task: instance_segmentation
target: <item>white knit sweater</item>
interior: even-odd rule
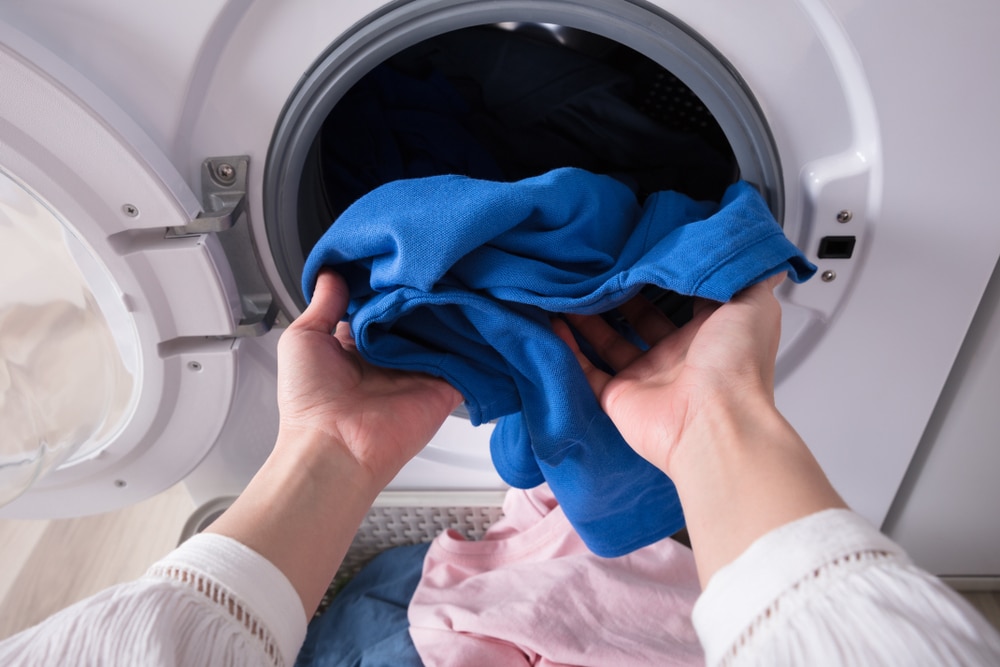
[[[826,510],[783,526],[758,539],[740,557],[715,574],[694,607],[693,621],[710,665],[898,665],[903,666],[1000,665],[1000,635],[964,599],[933,576],[913,565],[902,549],[859,516],[849,510]]]
[[[851,511],[829,509],[770,532],[713,577],[694,609],[694,621],[710,665],[1000,665],[1000,635],[962,599],[935,578],[912,565],[900,548]],[[141,580],[108,589],[1,643],[1,665],[46,665],[51,664],[223,666],[292,665],[306,632],[306,618],[297,594],[286,578],[270,562],[238,542],[216,535],[197,535],[152,567]]]
[[[109,588],[68,608],[41,623],[0,643],[0,666],[72,665],[175,666],[181,667],[272,666],[292,665],[305,636],[307,620],[300,598],[286,577],[269,561],[235,540],[210,533],[193,537],[156,564],[141,579]]]

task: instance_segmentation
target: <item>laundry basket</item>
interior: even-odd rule
[[[459,491],[437,492],[393,492],[382,492],[364,519],[352,542],[343,561],[317,610],[317,615],[323,613],[340,589],[366,564],[379,553],[393,547],[428,542],[446,530],[455,530],[469,540],[479,540],[491,525],[501,517],[504,491],[463,492]],[[179,541],[183,542],[206,528],[230,506],[236,498],[224,497],[205,503],[190,516],[184,527]]]

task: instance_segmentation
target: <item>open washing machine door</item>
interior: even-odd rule
[[[217,438],[233,401],[239,337],[263,332],[272,311],[255,312],[251,299],[242,293],[217,235],[206,233],[238,225],[244,200],[234,187],[245,175],[245,161],[206,162],[206,207],[201,204],[171,164],[134,122],[85,78],[36,43],[0,23],[0,77],[5,93],[0,101],[0,239],[3,264],[0,268],[0,416],[5,431],[0,448],[0,500],[9,516],[59,516],[97,512],[135,502],[178,482],[198,464]]]

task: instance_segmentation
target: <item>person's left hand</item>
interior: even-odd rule
[[[340,321],[345,314],[348,301],[348,288],[342,277],[330,271],[319,274],[312,303],[286,330],[279,342],[278,398],[282,433],[304,437],[319,434],[329,439],[330,446],[344,448],[372,477],[373,481],[384,486],[434,435],[450,412],[460,404],[463,396],[444,380],[427,375],[375,367],[363,360],[356,348],[347,323]]]

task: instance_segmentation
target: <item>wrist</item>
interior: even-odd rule
[[[739,395],[729,392],[729,401],[719,400],[692,421],[689,429],[671,457],[669,470],[665,470],[675,483],[684,510],[701,580],[704,586],[718,569],[736,558],[755,540],[781,525],[824,509],[845,506],[799,435],[778,411],[767,395]]]
[[[778,411],[770,397],[763,392],[727,392],[720,392],[688,412],[682,435],[674,442],[672,447],[663,449],[665,455],[661,461],[655,463],[670,477],[683,476],[685,470],[692,466],[703,465],[707,457],[722,456],[730,457],[741,451],[750,449],[759,443],[778,443],[797,437],[793,429]]]
[[[337,436],[313,429],[281,425],[275,445],[262,470],[267,469],[277,475],[286,476],[293,475],[296,479],[296,487],[300,493],[309,490],[319,496],[325,495],[336,496],[341,504],[348,497],[357,497],[360,502],[369,505],[385,486],[371,469],[358,461],[346,444]]]
[[[311,616],[344,556],[357,529],[382,487],[354,457],[330,435],[311,430],[289,429],[282,427],[273,451],[240,497],[207,531],[229,536],[261,554],[282,571],[299,593],[306,616]]]

